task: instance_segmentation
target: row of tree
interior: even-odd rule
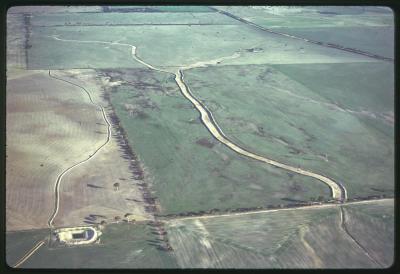
[[[304,202],[303,201],[287,204],[278,204],[262,206],[254,207],[229,208],[223,209],[214,208],[209,210],[205,210],[194,212],[193,211],[177,213],[176,214],[172,214],[156,215],[159,217],[171,218],[182,217],[200,216],[207,215],[225,214],[242,212],[246,212],[264,210],[269,209],[288,208],[304,206],[308,206],[318,204],[322,204],[322,201],[317,202],[315,201],[308,201]],[[328,200],[323,203],[333,203],[333,200]]]
[[[28,58],[28,54],[27,50],[31,48],[32,46],[31,42],[30,44],[30,39],[32,27],[31,24],[31,20],[30,20],[32,15],[30,14],[24,14],[24,47],[26,51],[25,52],[25,66],[28,67],[29,62]]]
[[[129,168],[132,174],[131,179],[140,180],[137,184],[141,192],[144,204],[145,202],[144,208],[146,212],[151,213],[156,220],[148,223],[153,234],[157,236],[155,243],[152,245],[156,245],[158,249],[171,252],[172,248],[169,243],[166,230],[164,228],[164,223],[157,220],[156,214],[158,211],[157,202],[157,198],[153,196],[145,179],[144,175],[144,171],[141,165],[138,157],[134,152],[128,141],[128,137],[126,131],[121,125],[120,120],[116,114],[110,100],[110,96],[108,92],[103,92],[103,98],[110,104],[110,114],[108,115],[113,128],[114,136],[118,143],[123,158],[129,162]],[[114,183],[114,188],[119,190],[119,183]]]
[[[148,241],[152,245],[156,246],[159,250],[168,251],[172,251],[173,249],[169,242],[168,238],[167,237],[167,232],[164,227],[164,223],[159,221],[158,220],[148,222],[148,227],[149,225],[152,234],[156,236],[156,238],[157,239]]]

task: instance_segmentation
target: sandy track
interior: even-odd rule
[[[309,228],[305,226],[301,228],[300,227],[299,234],[300,240],[301,242],[307,250],[309,254],[312,259],[315,268],[321,268],[323,267],[323,263],[319,257],[318,257],[317,253],[314,249],[307,241],[305,238],[306,233],[309,233]]]
[[[45,240],[41,240],[29,251],[14,265],[11,267],[15,268],[19,267],[22,264],[31,256],[44,244],[45,244]]]

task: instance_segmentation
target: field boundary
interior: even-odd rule
[[[383,198],[381,199],[371,199],[367,200],[357,201],[338,203],[323,203],[317,204],[283,208],[269,209],[251,210],[243,212],[235,212],[224,214],[206,214],[198,216],[189,216],[167,217],[163,217],[163,222],[169,222],[178,220],[203,219],[215,218],[226,217],[232,217],[244,215],[248,215],[264,213],[269,213],[281,211],[300,210],[314,209],[327,208],[337,207],[350,205],[365,204],[373,203],[377,202],[388,201],[394,200],[394,198]]]

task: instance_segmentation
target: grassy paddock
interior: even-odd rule
[[[79,40],[92,40],[132,44],[137,47],[137,54],[145,61],[155,66],[177,66],[186,65],[232,55],[237,51],[241,51],[241,58],[225,61],[224,64],[263,64],[267,63],[276,64],[306,63],[371,62],[376,60],[354,54],[327,48],[269,33],[249,27],[244,24],[235,25],[166,25],[122,26],[111,26],[106,28],[102,26],[44,27],[46,28],[32,26],[32,34],[29,39],[28,60],[28,68],[32,69],[63,68],[136,68],[144,66],[132,60],[130,47],[126,46],[91,43],[69,42],[58,41],[48,36],[55,35],[62,39]],[[213,23],[213,16],[217,16],[216,20],[224,16],[212,14],[211,18],[203,16],[204,23]],[[259,52],[247,51],[255,47],[263,49]],[[60,20],[53,19],[55,23]]]
[[[11,232],[7,232],[5,236],[6,240],[6,246],[5,250],[6,256],[6,261],[9,266],[14,266],[30,249],[36,245],[36,243],[48,237],[50,233],[48,229],[42,229],[38,230],[16,231]],[[44,249],[44,246],[40,247]]]
[[[43,246],[22,265],[21,268],[88,268],[155,268],[177,268],[176,264],[172,254],[159,250],[154,246],[150,244],[155,238],[151,231],[150,227],[144,224],[127,224],[122,223],[109,225],[104,229],[100,244],[96,244],[88,246],[50,248]],[[16,233],[10,237],[10,242],[13,240],[15,246],[22,241],[18,238],[23,233]],[[36,232],[31,232],[25,235],[32,237],[38,237]]]
[[[111,100],[132,145],[149,172],[153,175],[154,189],[162,207],[162,213],[175,213],[191,211],[208,210],[214,208],[223,209],[243,207],[264,206],[270,204],[284,204],[292,202],[283,198],[289,198],[295,200],[307,200],[321,196],[325,199],[329,199],[329,191],[328,187],[314,179],[303,176],[290,174],[283,170],[246,158],[235,153],[216,141],[199,121],[199,115],[189,102],[182,97],[170,75],[145,70],[124,70],[114,74],[115,79],[128,81],[130,85],[123,85],[117,88],[111,95]]]
[[[193,69],[185,72],[185,79],[194,94],[208,106],[224,132],[235,142],[249,150],[282,162],[320,173],[342,182],[346,187],[350,197],[386,194],[393,195],[394,179],[394,134],[393,125],[383,119],[381,115],[393,113],[393,71],[391,66],[383,63],[359,63],[355,64],[325,64],[262,66],[224,66]],[[379,118],[370,118],[371,113]]]

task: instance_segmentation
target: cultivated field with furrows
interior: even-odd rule
[[[114,222],[115,217],[123,218],[128,213],[130,218],[138,221],[150,218],[149,214],[145,212],[143,198],[139,188],[143,178],[134,177],[129,166],[132,160],[127,157],[121,148],[118,139],[118,134],[113,132],[109,143],[91,159],[87,162],[75,168],[69,173],[65,175],[60,187],[60,210],[54,221],[56,226],[66,226],[88,224],[97,224],[103,221],[110,222]],[[58,72],[53,73],[55,76],[86,88],[91,94],[93,99],[96,103],[104,106],[108,117],[112,114],[112,109],[108,106],[108,102],[103,99],[102,95],[108,84],[102,81],[101,86],[95,78],[95,72],[90,70],[71,70],[69,71]],[[104,140],[107,138],[107,124],[103,119],[95,122],[101,129],[94,131],[98,136]],[[113,184],[120,184],[117,188]],[[137,161],[137,165],[141,164]]]
[[[349,205],[344,207],[348,216],[347,227],[350,233],[357,236],[358,240],[373,257],[383,266],[389,266],[393,263],[394,255],[394,245],[395,241],[394,234],[394,204],[390,201],[384,201],[372,204],[364,205]]]
[[[287,211],[269,212],[238,216],[174,220],[169,221],[167,226],[171,244],[174,248],[177,261],[180,267],[188,267],[245,268],[251,266],[251,268],[339,268],[345,266],[349,268],[357,268],[389,266],[393,261],[393,249],[385,244],[388,240],[393,242],[393,223],[385,222],[371,227],[369,219],[374,214],[381,218],[383,216],[393,222],[393,201],[382,203],[378,201],[367,205],[356,205],[346,206],[346,225],[356,240],[369,245],[368,254],[375,257],[371,260],[364,251],[345,231],[342,227],[342,221],[339,208],[291,209]],[[365,213],[363,221],[357,223],[357,231],[351,228],[354,218],[353,213],[348,213],[350,207],[356,211],[365,207],[373,209],[373,214]],[[387,233],[384,237],[381,229]],[[363,232],[368,230],[368,236]],[[376,244],[371,245],[367,241]]]
[[[54,207],[54,186],[58,175],[67,168],[89,157],[107,139],[107,126],[102,117],[100,110],[91,104],[87,96],[81,88],[59,80],[49,77],[48,72],[41,71],[36,74],[8,81],[7,110],[7,230],[14,230],[45,227]],[[127,161],[120,150],[114,135],[109,143],[94,158],[72,170],[62,178],[60,188],[60,205],[59,214],[55,220],[55,226],[80,225],[90,222],[112,221],[116,215],[122,217],[129,212],[136,220],[146,218],[137,181],[133,180]],[[52,72],[54,76],[71,80],[66,73]],[[90,218],[92,214],[105,216],[97,219]],[[94,94],[99,98],[100,90],[92,89]],[[120,188],[115,190],[114,183],[120,183]]]
[[[89,103],[87,98],[79,88],[69,86],[48,76],[48,71],[39,71],[35,74],[7,81],[7,147],[6,186],[7,230],[13,230],[46,227],[48,219],[54,207],[54,185],[59,173],[76,162],[82,160],[99,146],[104,140],[95,131],[104,129],[95,122],[101,121],[101,114]]]

